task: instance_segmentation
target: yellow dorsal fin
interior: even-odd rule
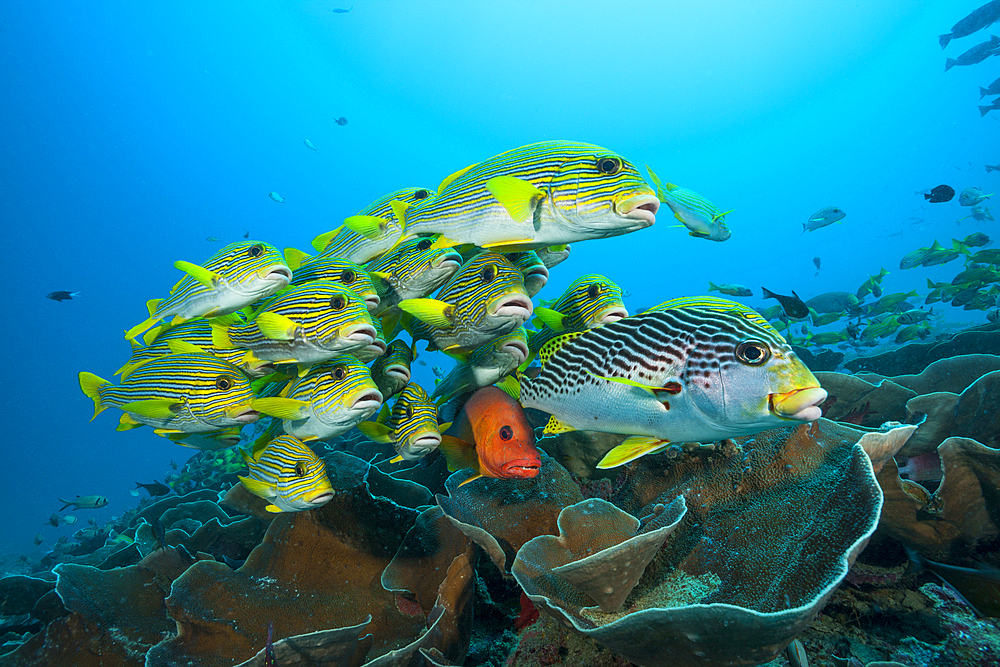
[[[153,316],[156,312],[157,308],[164,299],[150,299],[146,301],[147,312],[149,316]]]
[[[204,349],[187,341],[179,340],[171,340],[167,342],[167,346],[171,354],[208,354]]]
[[[190,275],[193,279],[207,287],[213,289],[217,286],[222,276],[214,272],[201,266],[182,260],[174,261],[174,267]]]
[[[660,451],[669,446],[668,440],[645,436],[630,436],[624,440],[622,444],[609,451],[597,465],[597,469],[606,469],[623,465],[642,456]]]
[[[439,236],[429,248],[434,250],[441,249],[452,248],[461,244],[461,242],[456,240],[451,239],[444,236]]]
[[[333,230],[317,236],[311,242],[312,247],[318,252],[322,253],[327,247],[333,239],[344,227],[340,226]]]
[[[545,197],[545,193],[528,181],[512,176],[496,176],[486,182],[485,187],[507,211],[515,222],[524,223],[532,220],[535,208]]]
[[[444,178],[437,188],[437,193],[441,193],[449,187],[454,182],[463,176],[469,171],[479,164],[475,163],[457,171]]]
[[[386,220],[375,216],[363,215],[348,216],[344,221],[344,226],[353,231],[371,240],[375,240],[379,239],[385,230]]]
[[[309,259],[311,256],[304,252],[292,247],[284,249],[284,253],[285,262],[292,271],[298,270],[306,259]]]
[[[649,165],[646,165],[646,168],[651,180],[654,187],[658,191],[662,188],[662,184],[659,178]]]

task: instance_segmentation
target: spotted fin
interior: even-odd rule
[[[353,231],[369,239],[374,240],[379,239],[384,231],[385,227],[387,221],[379,217],[366,215],[357,215],[348,217],[344,221],[344,226]]]
[[[289,398],[277,397],[268,397],[251,400],[251,405],[252,409],[268,415],[284,419],[293,420],[302,419],[308,416],[310,406],[309,402]]]
[[[555,415],[551,415],[548,422],[543,429],[543,433],[546,435],[560,434],[577,430],[576,428],[559,420]]]
[[[333,230],[317,236],[311,242],[312,247],[318,252],[322,253],[333,239],[343,228],[343,225]]]
[[[520,223],[530,222],[533,218],[534,210],[545,197],[545,193],[528,181],[512,176],[497,176],[488,180],[485,184],[486,188],[506,210],[514,221]]]
[[[646,436],[630,436],[624,440],[622,444],[609,451],[597,465],[597,469],[606,469],[621,466],[645,455],[655,453],[667,448],[670,441]]]
[[[538,355],[542,366],[545,366],[551,357],[564,345],[569,341],[581,335],[586,332],[567,332],[547,342],[539,351]]]
[[[421,298],[417,299],[405,299],[399,302],[398,307],[405,312],[415,317],[428,325],[440,328],[445,328],[453,325],[449,314],[452,309],[451,304],[434,299]]]
[[[198,282],[211,289],[215,289],[218,285],[222,277],[217,273],[198,265],[182,260],[174,261],[174,267],[186,273]]]
[[[280,314],[268,312],[262,312],[254,320],[258,328],[265,337],[272,340],[294,340],[297,325],[292,320]],[[213,344],[214,342],[214,329],[213,331]]]

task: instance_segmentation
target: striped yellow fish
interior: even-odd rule
[[[468,355],[460,355],[456,366],[435,388],[432,397],[441,405],[458,395],[495,384],[514,372],[529,354],[526,329],[520,325],[511,332],[499,337],[477,349]]]
[[[174,262],[174,266],[188,274],[174,286],[168,298],[146,302],[150,317],[126,332],[126,339],[133,340],[159,322],[168,320],[172,325],[197,317],[216,317],[237,311],[260,299],[269,297],[288,285],[292,274],[278,250],[271,245],[258,241],[245,241],[224,247],[201,266],[183,261]]]
[[[410,381],[411,375],[410,366],[413,360],[412,347],[401,340],[395,340],[389,344],[386,353],[375,360],[371,367],[371,375],[385,401],[399,393]]]
[[[550,342],[541,350],[542,370],[535,378],[521,378],[519,395],[522,405],[551,413],[546,433],[585,429],[633,436],[608,453],[598,467],[613,467],[668,447],[670,442],[711,442],[757,432],[795,422],[818,420],[827,392],[781,337],[745,318],[741,313],[700,308],[676,308],[633,316],[579,333],[569,333]]]
[[[407,188],[390,193],[380,198],[361,211],[358,215],[345,220],[345,225],[317,237],[312,242],[313,247],[324,256],[339,257],[359,264],[363,264],[381,255],[394,246],[401,236],[402,230],[394,211],[393,202],[400,202],[412,205],[434,195],[436,191],[426,188]]]
[[[369,311],[375,311],[379,305],[380,299],[371,277],[365,269],[359,265],[342,258],[323,255],[312,257],[293,248],[286,248],[285,253],[285,260],[293,271],[290,286],[296,286],[317,280],[327,280],[338,282],[352,290],[364,300]]]
[[[258,412],[282,419],[284,432],[306,442],[314,440],[326,440],[346,432],[378,411],[382,404],[383,398],[371,376],[368,368],[352,356],[343,355],[313,366],[303,377],[292,379],[277,396],[254,399],[251,404]]]
[[[365,364],[369,363],[385,354],[388,346],[384,333],[382,322],[378,317],[372,317],[372,323],[375,330],[375,337],[372,342],[365,346],[352,352],[353,355],[361,362]]]
[[[239,478],[244,487],[255,495],[269,501],[266,510],[273,513],[304,511],[317,508],[330,501],[334,494],[332,486],[326,473],[324,462],[306,445],[292,436],[283,435],[268,441],[265,437],[257,441],[250,455],[244,453],[244,459],[248,467],[248,474]]]
[[[767,330],[780,338],[780,334],[760,313],[741,303],[719,297],[705,296],[697,297],[681,297],[668,300],[656,306],[650,308],[643,312],[663,311],[676,308],[702,308],[724,312],[733,311],[738,313],[751,322]],[[775,307],[780,311],[780,305]]]
[[[613,281],[603,275],[595,274],[587,274],[574,281],[550,307],[540,307],[535,309],[536,319],[534,323],[538,330],[529,333],[528,344],[530,352],[522,367],[529,363],[546,343],[562,333],[590,329],[628,316],[628,312],[624,305],[622,288]]]
[[[507,258],[495,252],[487,251],[476,256],[467,262],[440,291],[436,299],[410,299],[400,302],[399,307],[413,318],[406,318],[404,325],[415,340],[421,339],[429,341],[428,349],[440,349],[450,353],[469,353],[522,324],[531,316],[533,305],[525,290],[521,273]]]
[[[659,201],[634,166],[612,151],[590,144],[565,141],[547,141],[508,151],[450,176],[434,196],[411,205],[401,202],[395,206],[407,236],[443,236],[437,243],[443,246],[469,243],[502,251],[528,250],[578,241],[610,237],[645,228],[654,223]]]
[[[316,281],[292,288],[266,302],[252,320],[244,324],[234,326],[212,322],[214,347],[225,349],[239,348],[251,351],[256,358],[281,363],[293,363],[307,365],[365,348],[375,341],[377,334],[365,304],[353,291],[335,282],[327,281]]]
[[[150,360],[170,354],[183,353],[197,353],[215,356],[236,366],[251,378],[260,378],[275,371],[273,363],[256,359],[253,355],[245,350],[215,348],[212,342],[212,330],[209,321],[202,319],[196,319],[157,331],[157,336],[147,345],[133,347],[133,353],[129,360],[116,372],[124,381],[137,368]],[[229,316],[235,323],[240,321],[235,313]]]
[[[368,264],[366,268],[373,276],[381,301],[374,314],[380,317],[388,317],[399,313],[398,306],[399,302],[406,299],[426,297],[450,280],[462,264],[462,256],[451,248],[431,248],[433,239],[414,239],[403,243],[381,257]]]
[[[377,421],[358,423],[358,429],[372,441],[384,444],[392,444],[398,456],[392,462],[419,460],[437,448],[441,442],[441,434],[451,423],[439,424],[437,407],[420,385],[410,382],[398,395],[392,408],[384,404]]]
[[[725,221],[725,215],[733,211],[723,212],[703,197],[694,192],[671,183],[663,184],[655,173],[646,165],[651,180],[656,188],[658,198],[672,210],[675,216],[689,231],[690,236],[721,242],[731,238],[731,233]]]
[[[535,251],[525,251],[507,254],[507,258],[521,271],[528,296],[533,298],[547,283],[549,278],[549,270]]]
[[[198,354],[173,354],[149,361],[132,372],[128,379],[117,385],[88,372],[78,373],[81,390],[94,401],[95,409],[94,417],[108,407],[116,407],[124,411],[117,430],[126,430],[144,425],[153,426],[160,433],[198,433],[216,431],[257,421],[258,413],[249,406],[253,396],[248,377],[234,365],[210,355]]]

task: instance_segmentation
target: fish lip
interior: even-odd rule
[[[373,311],[379,307],[381,299],[377,294],[369,294],[364,297],[364,301],[368,310]]]
[[[813,421],[823,416],[819,405],[826,400],[828,392],[817,385],[812,385],[781,393],[773,393],[768,396],[768,403],[770,411],[778,417],[802,421]]]
[[[260,271],[260,277],[265,280],[289,284],[292,278],[292,272],[289,267],[282,265],[272,265],[274,266],[266,267]]]
[[[364,392],[354,400],[351,406],[351,410],[374,410],[381,406],[383,399],[382,393],[374,389],[369,389]]]
[[[598,324],[607,324],[628,317],[628,311],[623,307],[615,306],[602,311],[597,319]]]
[[[623,217],[646,222],[646,226],[654,224],[656,219],[656,214],[660,208],[661,202],[655,195],[647,194],[637,194],[618,201],[615,205],[616,212]]]
[[[441,438],[440,434],[433,433],[419,436],[411,442],[411,447],[415,449],[426,450],[430,451],[437,448],[441,443]]]
[[[514,477],[521,477],[528,478],[536,476],[539,472],[541,463],[539,458],[527,458],[525,459],[519,459],[507,462],[501,467],[502,473]]]
[[[525,321],[530,318],[533,312],[533,304],[530,298],[525,294],[518,293],[511,295],[499,297],[489,304],[487,308],[487,313],[492,316],[511,317],[516,317]]]
[[[383,372],[386,377],[394,377],[402,380],[406,383],[409,383],[411,376],[410,370],[404,366],[400,365],[392,366],[385,368]]]
[[[373,345],[377,338],[377,332],[373,325],[363,324],[359,324],[343,336],[347,340],[354,342],[363,343],[366,345]]]
[[[334,493],[332,491],[328,491],[317,495],[310,499],[307,503],[313,506],[318,506],[326,503],[330,501],[334,497]]]
[[[511,340],[501,346],[499,352],[515,357],[517,365],[520,365],[527,357],[529,353],[529,348],[522,340]]]
[[[363,349],[371,354],[377,352],[375,355],[376,358],[384,355],[387,350],[387,346],[385,342],[377,338],[376,338]]]
[[[461,267],[461,255],[456,251],[449,248],[447,252],[442,252],[431,260],[431,265],[434,269],[453,268],[456,270]]]
[[[258,420],[260,416],[260,412],[254,410],[249,406],[241,406],[229,412],[229,418],[242,423],[252,423]]]

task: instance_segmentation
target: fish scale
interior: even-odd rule
[[[756,432],[789,420],[769,413],[769,397],[790,395],[801,389],[818,388],[819,384],[779,334],[748,321],[739,312],[692,308],[676,308],[629,317],[568,337],[555,339],[542,350],[543,367],[535,378],[521,378],[520,398],[523,405],[552,413],[564,430],[583,429],[654,437],[678,441],[708,441]],[[765,345],[771,353],[760,366],[736,360],[736,348],[747,342]]]

